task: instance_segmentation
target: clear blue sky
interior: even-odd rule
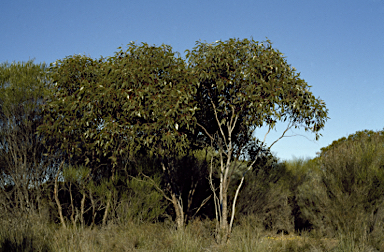
[[[318,142],[311,141],[315,137],[300,130],[289,133],[305,135],[281,139],[271,150],[282,159],[290,159],[294,157],[314,157],[319,150],[339,138],[363,129],[383,130],[384,124],[384,0],[294,1],[281,0],[259,1],[200,0],[188,1],[95,1],[72,0],[62,1],[41,1],[13,0],[0,2],[0,62],[25,61],[34,58],[36,63],[43,62],[50,63],[72,54],[85,54],[94,58],[112,56],[119,46],[124,46],[133,41],[159,45],[164,43],[172,46],[174,50],[183,53],[185,49],[191,49],[197,40],[210,42],[232,38],[253,38],[260,41],[267,37],[274,43],[274,47],[284,53],[289,63],[297,69],[312,88],[314,95],[324,100],[329,110],[330,119],[322,132],[323,136]],[[278,134],[271,134],[267,139],[267,143],[272,143]],[[276,133],[282,133],[284,125],[278,125]]]

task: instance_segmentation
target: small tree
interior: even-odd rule
[[[95,92],[102,77],[100,69],[104,59],[94,60],[88,57],[79,55],[74,55],[58,61],[50,65],[49,74],[54,84],[52,88],[53,92],[46,104],[43,105],[44,119],[44,123],[38,129],[41,134],[45,136],[45,140],[51,144],[48,147],[50,151],[55,152],[57,148],[62,150],[64,158],[73,165],[86,163],[93,167],[93,171],[100,169],[100,164],[105,164],[103,157],[110,157],[109,152],[104,155],[97,155],[101,153],[95,146],[95,135],[101,131],[102,119],[101,114],[104,112],[96,105],[100,105],[97,100],[92,100],[92,92]]]
[[[181,228],[184,224],[184,215],[181,195],[173,178],[174,169],[173,160],[183,155],[188,147],[188,135],[193,124],[193,114],[195,110],[192,99],[195,88],[192,83],[184,61],[173,52],[171,47],[164,45],[159,47],[144,45],[140,46],[130,43],[126,52],[121,49],[114,56],[107,59],[93,60],[84,56],[75,56],[69,57],[52,65],[50,71],[55,84],[55,96],[45,108],[46,116],[46,124],[40,128],[44,133],[52,138],[58,139],[57,145],[71,157],[75,155],[82,156],[86,164],[90,162],[100,163],[99,157],[109,157],[113,165],[112,170],[112,179],[114,172],[114,167],[120,162],[123,155],[134,157],[136,153],[143,150],[158,157],[167,182],[167,187],[165,191],[159,188],[167,199],[172,202],[175,209],[177,226]],[[94,156],[97,160],[90,160]]]
[[[282,138],[291,127],[302,127],[306,130],[316,133],[316,140],[319,136],[318,130],[322,129],[327,118],[327,110],[323,101],[314,97],[310,91],[307,84],[286,61],[280,52],[274,49],[269,41],[261,43],[253,40],[241,40],[231,39],[224,42],[220,41],[210,44],[199,42],[192,51],[187,51],[188,65],[197,80],[197,88],[196,99],[199,109],[196,115],[203,140],[219,153],[219,161],[218,174],[220,182],[217,187],[213,182],[213,167],[211,166],[210,184],[213,192],[216,210],[217,228],[219,232],[219,240],[224,241],[228,239],[233,223],[237,198],[247,172],[251,170],[260,155],[260,146],[264,146],[266,136],[275,126],[278,121],[287,121],[288,125],[281,137],[271,144],[269,148],[277,141]],[[236,191],[232,204],[232,210],[229,209],[228,198],[228,189],[234,173],[241,173],[242,177]],[[254,136],[255,130],[264,126],[268,127],[268,131],[261,143]],[[245,159],[252,160],[246,168],[241,168],[241,164]]]
[[[36,64],[31,61],[26,62],[12,63],[4,63],[0,65],[0,188],[6,199],[1,202],[4,208],[9,211],[15,211],[20,210],[24,213],[29,213],[38,208],[41,201],[41,188],[42,184],[54,176],[53,168],[50,164],[48,158],[43,156],[45,149],[41,142],[41,137],[36,135],[36,129],[42,123],[41,106],[45,98],[49,92],[49,82],[46,76],[46,68],[44,64]],[[5,213],[8,211],[1,211]]]

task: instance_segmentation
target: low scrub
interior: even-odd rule
[[[77,251],[81,252],[116,251],[220,251],[329,251],[337,246],[345,246],[337,240],[330,240],[311,237],[307,234],[297,235],[276,235],[259,227],[254,217],[249,216],[242,219],[234,229],[230,241],[225,244],[217,244],[213,235],[214,231],[214,223],[209,220],[193,220],[181,231],[162,223],[140,223],[129,222],[120,225],[110,224],[104,227],[95,228],[83,227],[65,229],[58,225],[50,225],[46,223],[41,223],[37,220],[27,225],[21,224],[27,222],[19,220],[18,225],[0,225],[0,251]]]
[[[325,235],[336,237],[341,234],[345,237],[353,237],[354,243],[364,239],[377,249],[382,251],[382,240],[384,236],[384,142],[382,134],[371,132],[356,133],[354,138],[350,138],[335,142],[332,147],[324,149],[320,157],[315,160],[318,169],[310,172],[307,181],[299,187],[298,195],[298,202],[303,215],[312,223],[313,228]]]

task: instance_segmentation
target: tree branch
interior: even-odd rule
[[[292,122],[290,122],[285,130],[281,136],[272,143],[269,147],[270,148],[277,142],[284,137],[285,133],[291,128],[292,128],[293,124],[290,123]]]
[[[218,123],[219,128],[224,140],[224,142],[228,150],[228,144],[227,144],[225,135],[221,126],[221,124],[218,118],[217,112],[217,108],[216,107],[212,100],[211,101],[212,106],[213,104],[215,116],[216,120]]]
[[[132,178],[142,182],[150,183],[151,185],[155,187],[155,189],[159,191],[159,192],[163,194],[164,198],[166,198],[168,201],[173,202],[171,198],[167,196],[165,192],[159,187],[153,179],[143,173],[141,173],[144,177],[150,181],[150,182],[143,180],[137,178],[130,175],[128,175]]]
[[[219,217],[220,216],[221,216],[220,206],[218,202],[219,200],[216,193],[216,189],[214,188],[212,175],[213,173],[213,155],[211,158],[210,170],[209,177],[209,183],[214,196],[215,216],[216,214],[216,225],[218,225]]]
[[[200,210],[208,201],[211,197],[212,195],[213,194],[209,195],[206,199],[204,199],[195,213],[192,217],[193,218]]]
[[[59,200],[58,193],[58,187],[57,182],[59,174],[64,164],[64,160],[63,160],[60,165],[55,178],[54,190],[54,194],[55,200],[57,204],[58,208],[59,216],[63,227],[66,229],[66,226],[62,212],[62,208]]]
[[[200,124],[197,122],[196,123],[197,125],[201,127],[212,141],[215,139],[208,133],[208,131],[204,128],[206,127],[204,127]]]

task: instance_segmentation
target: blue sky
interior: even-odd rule
[[[72,54],[84,54],[95,58],[112,56],[119,46],[125,46],[131,41],[160,45],[164,43],[172,46],[174,50],[183,54],[185,49],[192,49],[197,40],[211,42],[233,38],[253,38],[259,41],[270,39],[275,47],[287,56],[287,61],[301,73],[301,77],[308,82],[314,95],[324,100],[329,110],[330,119],[322,132],[323,136],[318,142],[313,141],[314,136],[297,129],[289,135],[303,135],[281,139],[271,150],[282,159],[290,159],[294,157],[314,157],[319,150],[339,138],[363,129],[383,130],[384,124],[384,0],[296,1],[283,0],[257,1],[230,1],[226,0],[214,1],[205,0],[183,1],[112,1],[71,1],[38,1],[14,0],[0,2],[0,62],[25,61],[34,58],[36,63],[43,62],[50,63]],[[280,124],[275,132],[267,137],[267,143],[272,143],[284,129],[284,125]],[[263,130],[259,130],[257,135],[263,138]]]

